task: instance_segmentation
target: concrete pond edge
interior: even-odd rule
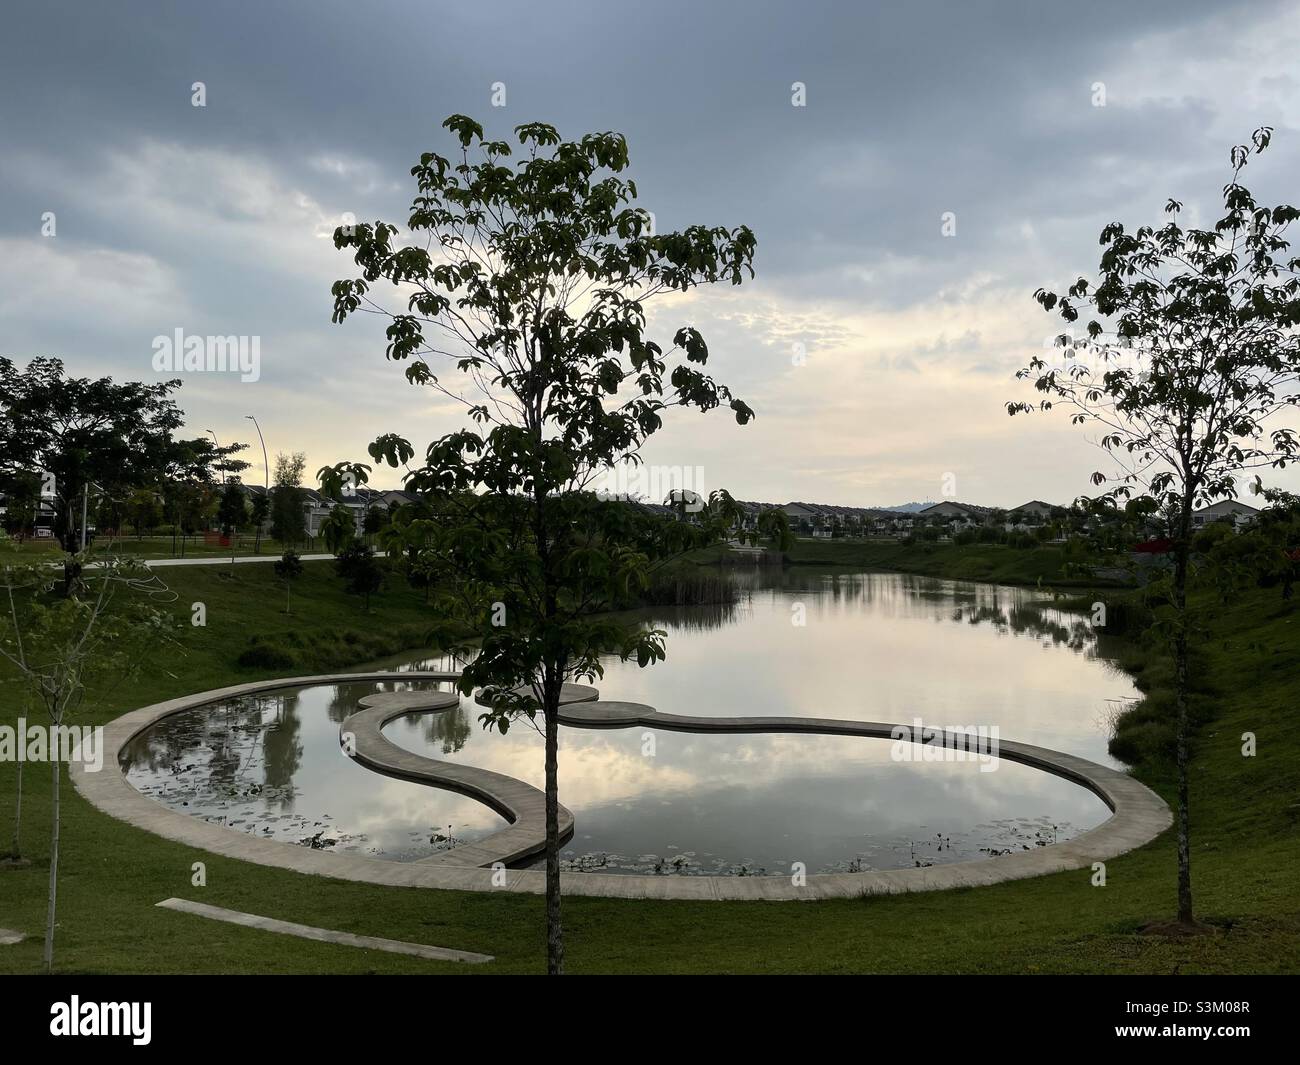
[[[96,773],[73,761],[69,774],[78,792],[102,812],[167,839],[228,858],[307,874],[386,886],[478,891],[545,892],[545,875],[541,870],[485,867],[509,854],[512,861],[537,851],[537,789],[511,778],[406,752],[382,736],[382,725],[398,716],[449,708],[448,692],[375,693],[342,725],[341,735],[351,729],[357,745],[351,756],[378,772],[463,791],[487,803],[513,823],[499,834],[418,861],[400,862],[324,851],[247,835],[166,807],[138,792],[122,773],[121,754],[131,740],[161,719],[211,703],[297,687],[364,682],[452,681],[458,677],[453,671],[386,671],[281,678],[230,686],[168,700],[129,712],[104,725],[104,766]],[[1105,822],[1067,841],[1008,855],[921,868],[809,874],[800,883],[788,875],[734,876],[619,875],[581,872],[561,873],[562,890],[568,895],[691,900],[809,900],[977,887],[1093,866],[1151,842],[1172,824],[1172,814],[1161,798],[1128,774],[1059,751],[1001,739],[998,756],[1072,781],[1098,795],[1113,813]],[[643,704],[599,701],[596,689],[568,684],[560,719],[566,725],[591,728],[644,727],[701,733],[791,733],[891,739],[912,726],[825,718],[767,717],[704,717],[663,713]],[[562,807],[562,820],[572,832],[573,815]]]

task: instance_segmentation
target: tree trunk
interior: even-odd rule
[[[52,767],[52,825],[48,895],[47,920],[43,953],[44,967],[47,974],[52,973],[54,935],[56,911],[57,881],[60,837],[60,774],[61,766],[57,750],[50,754]]]
[[[12,851],[12,857],[16,860],[21,858],[20,841],[22,803],[23,793],[23,771],[24,761],[20,759],[17,763],[16,784],[17,790]]]
[[[1177,717],[1176,726],[1178,903],[1178,921],[1189,924],[1194,922],[1190,862],[1190,830],[1188,765],[1190,740],[1188,619],[1187,614],[1187,585],[1190,545],[1190,501],[1185,499],[1179,526],[1180,533],[1176,549],[1173,595],[1175,614],[1174,655]]]
[[[62,594],[66,599],[76,594],[80,583],[80,576],[82,569],[81,564],[76,561],[73,554],[65,554],[64,565],[64,577]]]
[[[558,804],[558,711],[560,691],[559,682],[546,684],[544,695],[545,744],[546,898],[547,964],[548,975],[562,975],[564,948],[562,930],[559,855]]]

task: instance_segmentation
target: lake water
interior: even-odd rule
[[[668,631],[668,661],[645,669],[612,661],[598,685],[604,698],[640,702],[678,714],[808,716],[953,726],[996,726],[1002,738],[1048,746],[1107,764],[1108,718],[1136,693],[1128,678],[1109,665],[1084,617],[1057,612],[1038,592],[890,574],[838,574],[764,569],[739,573],[743,599],[737,607],[642,611],[640,620]],[[575,833],[564,849],[565,867],[612,873],[785,874],[798,861],[810,872],[902,867],[976,858],[1063,840],[1105,820],[1109,813],[1098,798],[1069,782],[1003,760],[992,773],[971,762],[896,761],[888,740],[767,734],[715,736],[639,728],[621,730],[561,729],[560,798],[575,814]],[[503,818],[471,798],[374,774],[346,758],[338,747],[338,726],[365,694],[409,686],[397,683],[337,685],[245,698],[172,716],[139,737],[126,755],[127,778],[143,793],[174,807],[272,840],[409,861],[504,828]],[[393,721],[385,731],[400,746],[437,758],[464,761],[542,786],[542,737],[524,721],[504,736],[482,731],[473,702],[465,699],[457,710]],[[408,655],[385,665],[418,669],[425,656]]]

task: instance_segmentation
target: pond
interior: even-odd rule
[[[1114,766],[1106,751],[1110,717],[1137,693],[1081,616],[1062,613],[1036,591],[887,574],[764,570],[738,572],[742,600],[735,606],[639,611],[639,621],[668,630],[668,661],[646,669],[613,661],[597,685],[605,699],[641,702],[674,714],[802,716],[997,728],[1001,737],[1046,746]],[[797,861],[809,872],[897,868],[979,858],[1062,841],[1107,819],[1102,801],[1077,785],[1014,763],[897,761],[889,740],[780,734],[710,735],[637,727],[619,730],[561,729],[560,799],[575,815],[575,832],[564,848],[565,867],[611,873],[758,875],[787,873]],[[129,781],[143,793],[176,809],[269,839],[396,860],[414,860],[501,829],[505,819],[467,796],[376,775],[343,756],[337,728],[365,694],[410,686],[397,681],[290,690],[199,708],[163,720],[136,739],[123,756]],[[542,786],[542,739],[525,721],[504,736],[482,731],[474,704],[463,698],[458,709],[391,721],[384,732],[398,745],[435,758],[462,761]],[[407,655],[383,668],[446,668],[422,655]]]

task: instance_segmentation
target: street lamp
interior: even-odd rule
[[[214,441],[214,445],[219,452],[220,446],[215,431],[210,428],[206,430],[212,437]],[[226,482],[226,471],[222,468],[222,480],[223,486]]]
[[[259,437],[264,457],[265,485],[266,490],[269,496],[269,464],[264,439],[256,418],[251,415],[245,415],[246,419],[253,421]]]

